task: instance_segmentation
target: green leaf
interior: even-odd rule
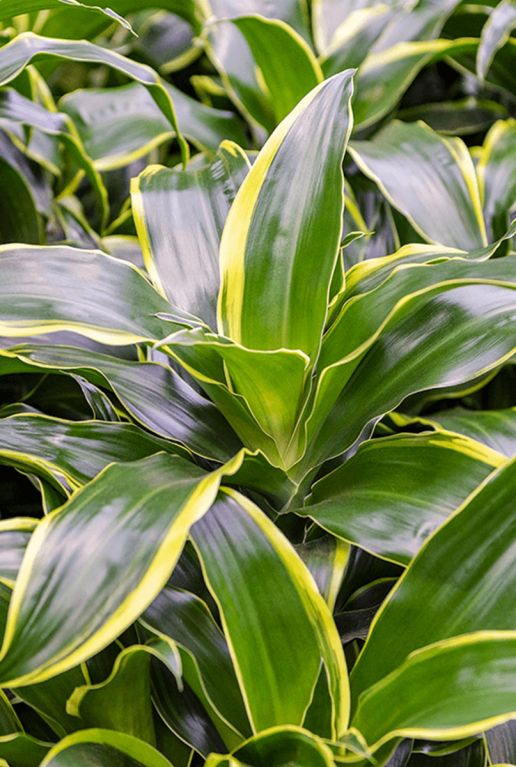
[[[497,51],[506,43],[512,31],[516,26],[516,5],[514,0],[501,0],[501,2],[493,8],[488,20],[483,28],[477,54],[477,73],[481,80],[484,80],[495,56]]]
[[[294,763],[297,767],[334,767],[331,749],[321,739],[301,727],[285,726],[270,729],[260,733],[247,741],[232,753],[231,757],[224,757],[217,755],[211,755],[206,762],[206,767],[254,767],[288,767]]]
[[[126,166],[135,160],[146,155],[154,148],[176,136],[169,122],[143,86],[136,82],[117,87],[80,89],[65,95],[59,102],[59,108],[72,119],[88,153],[98,170],[108,170]],[[165,83],[166,90],[173,102],[180,128],[185,137],[200,150],[213,153],[224,138],[245,145],[246,136],[238,118],[230,112],[212,108],[196,101],[171,85]]]
[[[332,727],[335,734],[341,733],[347,724],[347,677],[341,645],[329,611],[309,573],[288,542],[270,520],[246,498],[228,490],[191,531],[192,540],[200,558],[206,582],[220,610],[222,622],[253,730],[257,732],[268,727],[283,724],[301,724],[311,699],[323,661],[330,689]]]
[[[173,767],[166,758],[150,745],[128,734],[101,729],[88,729],[69,735],[52,748],[39,767]]]
[[[356,96],[353,103],[354,116],[356,129],[365,129],[378,121],[395,107],[405,92],[423,68],[450,55],[475,54],[478,43],[477,39],[459,38],[454,40],[427,40],[408,42],[398,42],[386,50],[380,50],[370,55],[360,67],[356,79]],[[410,13],[405,19],[410,19]]]
[[[485,733],[486,744],[490,759],[493,763],[504,762],[508,764],[516,760],[516,721],[512,720],[492,729]]]
[[[512,282],[505,282],[502,276],[508,276],[512,262],[507,258],[471,265],[457,259],[430,266],[417,265],[395,272],[382,287],[344,305],[341,322],[335,323],[324,344],[321,356],[322,371],[314,397],[313,411],[308,422],[308,451],[303,460],[306,466],[314,466],[322,459],[338,454],[354,443],[367,423],[373,423],[382,415],[398,406],[405,397],[418,391],[457,385],[471,380],[490,370],[512,355],[514,339],[510,329],[516,305],[516,295]],[[470,354],[475,343],[475,357]]]
[[[144,626],[172,638],[177,643],[182,660],[184,679],[202,702],[224,740],[228,737],[228,728],[238,733],[237,742],[250,733],[250,727],[227,644],[224,636],[206,604],[195,594],[167,586],[144,613],[141,620]]]
[[[516,487],[516,462],[513,461],[492,474],[464,503],[451,518],[428,539],[385,602],[377,615],[368,640],[352,672],[352,690],[355,698],[402,664],[411,653],[434,642],[477,631],[512,629],[515,619],[514,593],[516,574],[512,565],[512,551],[516,518],[513,501]],[[399,626],[404,626],[403,632],[396,631]]]
[[[506,117],[507,113],[504,107],[495,101],[481,100],[471,96],[457,101],[450,101],[435,103],[429,103],[401,109],[398,113],[399,118],[405,122],[410,122],[421,120],[434,130],[447,135],[473,135],[487,130],[497,120]]]
[[[66,115],[51,111],[23,96],[13,89],[5,88],[0,93],[0,118],[8,120],[9,124],[22,125],[35,129],[45,135],[58,140],[64,147],[72,160],[86,175],[98,197],[102,213],[102,225],[106,223],[109,211],[109,205],[106,190],[102,179],[92,163],[72,123]],[[25,238],[19,239],[24,242],[33,242]],[[16,237],[11,240],[16,242]]]
[[[170,326],[155,318],[157,313],[170,311],[170,305],[149,284],[141,272],[131,265],[97,251],[80,250],[64,246],[41,247],[25,245],[6,245],[0,247],[0,267],[3,275],[0,290],[0,333],[7,337],[23,337],[61,330],[71,330],[103,343],[122,345],[149,339],[154,340],[170,332]]]
[[[488,231],[491,237],[497,236],[505,230],[509,213],[516,197],[516,119],[496,122],[487,135],[480,153],[477,170],[479,189]]]
[[[202,456],[224,462],[237,452],[241,444],[217,409],[207,400],[202,397],[170,368],[159,363],[131,361],[80,348],[55,345],[42,344],[33,346],[24,345],[16,348],[10,353],[5,353],[4,362],[13,357],[20,360],[21,370],[55,370],[79,374],[89,381],[111,389],[136,422],[158,435],[180,443]]]
[[[175,132],[181,151],[184,163],[188,158],[188,147],[178,127],[172,99],[158,76],[151,68],[133,61],[119,54],[86,41],[63,40],[43,37],[26,32],[19,35],[11,42],[0,48],[0,84],[5,85],[17,77],[32,61],[50,58],[67,59],[91,63],[103,64],[116,70],[144,85]]]
[[[16,165],[10,161],[9,142],[4,138],[1,142],[2,149],[7,149],[0,158],[0,244],[15,241],[22,241],[37,245],[42,240],[41,223],[33,193],[28,180]],[[11,151],[16,152],[14,145]]]
[[[374,180],[392,205],[407,217],[414,228],[428,241],[465,250],[470,250],[484,246],[487,242],[479,191],[473,163],[466,147],[459,138],[446,138],[439,135],[422,123],[408,124],[394,120],[371,141],[359,141],[350,143],[350,152],[364,173]]]
[[[150,667],[151,659],[155,658],[169,667],[172,673],[180,675],[180,659],[173,642],[160,639],[152,641],[146,645],[134,645],[126,648],[119,653],[108,678],[96,684],[89,684],[77,687],[67,701],[67,711],[71,716],[79,717],[83,728],[98,727],[113,730],[137,737],[155,746],[156,741],[151,698]]]
[[[223,142],[212,164],[182,170],[149,165],[138,178],[133,180],[131,188],[133,211],[147,269],[156,287],[174,306],[200,317],[211,327],[216,327],[216,304],[219,286],[219,246],[222,230],[231,205],[250,167],[245,153],[235,144]],[[183,221],[183,226],[177,227],[177,221]]]
[[[112,465],[70,499],[67,503],[41,521],[31,539],[20,570],[11,602],[0,660],[0,676],[3,686],[21,686],[50,678],[76,665],[102,649],[114,639],[141,614],[165,584],[182,550],[189,527],[209,508],[217,492],[222,470],[208,474],[180,458],[161,454],[137,462]],[[222,471],[229,473],[237,467],[242,458],[238,456]],[[94,537],[97,543],[93,554],[89,544]],[[48,582],[56,583],[52,592],[48,588]]]
[[[0,521],[0,581],[8,586],[13,587],[23,558],[24,553],[33,532],[37,524],[37,520],[30,518],[19,518],[6,519]]]
[[[402,435],[366,441],[351,459],[315,484],[306,506],[295,511],[302,516],[308,516],[327,531],[372,553],[402,565],[407,565],[417,553],[427,536],[448,518],[492,471],[505,463],[502,456],[468,439],[445,433],[412,436]]]
[[[346,72],[324,82],[304,98],[296,108],[278,127],[259,154],[232,205],[222,236],[220,256],[222,277],[219,301],[219,330],[237,342],[254,349],[297,349],[316,356],[326,315],[331,278],[337,261],[342,226],[343,194],[342,159],[351,125],[349,106],[352,84],[352,72]]]
[[[341,295],[337,300],[349,299],[357,294],[367,292],[378,286],[397,268],[408,264],[423,263],[430,264],[454,258],[462,258],[471,261],[485,261],[495,254],[502,243],[516,234],[516,219],[507,232],[500,238],[484,248],[469,251],[465,251],[436,245],[412,244],[406,245],[391,255],[369,259],[356,265],[350,269],[346,275],[346,283]]]
[[[217,404],[246,446],[253,450],[262,450],[273,465],[282,467],[289,464],[289,451],[290,441],[300,409],[309,371],[309,360],[302,352],[286,349],[274,351],[248,349],[223,337],[205,333],[200,329],[190,332],[179,332],[164,340],[164,348],[181,362],[199,381],[201,385]],[[222,391],[228,389],[223,382],[227,382],[231,396],[221,399]],[[246,419],[242,422],[242,403],[245,409]]]
[[[309,37],[307,20],[308,16],[304,3],[297,0],[278,0],[272,4],[266,0],[247,0],[243,3],[232,0],[212,0],[210,7],[211,14],[205,27],[206,51],[214,66],[219,73],[229,96],[249,119],[253,128],[257,128],[257,123],[272,129],[275,123],[269,95],[265,90],[256,69],[254,57],[244,36],[234,25],[225,21],[244,14],[258,14],[267,18],[283,21],[305,38]]]
[[[96,421],[68,421],[37,414],[22,414],[0,420],[0,462],[40,475],[66,492],[76,489],[93,478],[110,463],[137,460],[159,452],[178,452],[188,458],[188,452],[179,450],[168,441],[157,438],[130,424]]]
[[[274,116],[272,127],[283,119],[309,91],[322,81],[323,77],[319,63],[305,40],[289,25],[279,19],[270,19],[257,15],[241,15],[219,23],[232,24],[242,33],[250,48],[255,64],[259,69]],[[253,115],[253,99],[242,102],[254,118],[260,121],[260,113]]]
[[[498,410],[468,410],[464,408],[459,407],[437,412],[427,416],[414,418],[400,414],[391,414],[396,426],[404,427],[415,422],[467,436],[510,458],[516,456],[516,408],[509,408]]]
[[[514,703],[516,692],[516,632],[486,631],[437,643],[412,654],[398,669],[370,689],[361,697],[352,723],[362,734],[373,750],[396,737],[408,737],[453,740],[469,736],[498,723],[514,717]]]

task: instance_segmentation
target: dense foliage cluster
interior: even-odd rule
[[[41,767],[475,767],[516,764],[516,371],[516,257],[513,246],[516,191],[515,0],[197,0],[0,0],[0,627],[0,766]]]

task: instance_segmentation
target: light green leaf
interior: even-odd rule
[[[497,51],[506,43],[511,33],[516,26],[516,3],[512,0],[501,0],[492,10],[488,20],[483,28],[477,54],[477,72],[479,77],[484,80],[495,56]]]
[[[2,274],[0,289],[0,334],[7,337],[23,337],[61,330],[70,330],[108,344],[121,345],[160,338],[172,329],[155,317],[157,313],[170,311],[170,305],[149,284],[141,272],[130,264],[96,251],[81,250],[63,246],[40,247],[25,245],[5,245],[0,247],[0,267]]]
[[[271,127],[280,122],[298,103],[301,99],[323,79],[323,74],[315,56],[303,37],[282,20],[270,19],[257,15],[241,15],[219,23],[232,24],[242,33],[250,48],[255,64],[259,69],[265,93],[274,114],[274,121]],[[253,115],[253,99],[243,101],[245,107],[256,120],[260,121],[260,113]]]
[[[133,179],[131,188],[133,212],[147,269],[156,287],[174,306],[198,316],[212,327],[216,327],[216,305],[219,286],[219,248],[221,233],[231,205],[250,167],[245,153],[235,144],[225,141],[221,145],[214,161],[210,164],[183,169],[148,166],[138,178]],[[181,227],[176,226],[178,221],[183,222]]]
[[[411,653],[434,642],[477,631],[513,629],[515,621],[514,591],[516,579],[513,563],[516,517],[514,506],[514,495],[516,487],[516,462],[513,461],[495,472],[471,495],[450,519],[429,538],[390,594],[377,615],[365,646],[352,672],[352,688],[355,701],[362,692],[378,682],[403,663]],[[402,633],[396,630],[400,626],[405,627]]]
[[[450,434],[438,433],[427,435],[402,435],[366,441],[351,459],[315,484],[306,506],[296,510],[299,515],[308,516],[327,531],[370,552],[405,566],[415,556],[428,535],[448,518],[492,471],[504,463],[503,456],[471,440]]]
[[[86,41],[63,40],[43,37],[28,32],[19,35],[11,42],[0,48],[0,84],[5,85],[17,77],[32,61],[50,58],[70,59],[83,62],[103,64],[121,72],[130,78],[144,85],[175,132],[181,151],[184,163],[188,158],[188,147],[178,127],[172,99],[158,76],[150,67],[133,61],[115,52]]]
[[[204,333],[198,329],[191,332],[179,332],[164,340],[165,348],[183,364],[199,381],[201,385],[217,404],[247,447],[253,450],[262,450],[273,465],[282,467],[289,464],[289,444],[302,403],[309,370],[309,359],[302,352],[286,349],[274,351],[248,349],[223,337]],[[241,400],[248,416],[243,424],[241,418],[241,410],[237,408],[237,397]],[[220,395],[225,387],[224,380],[233,396],[221,400]],[[205,355],[203,368],[201,354]],[[254,423],[250,426],[249,417]]]
[[[498,235],[505,230],[508,216],[516,198],[516,119],[496,122],[487,135],[480,153],[477,167],[477,171],[480,195],[487,227],[491,238]]]
[[[278,127],[257,157],[232,206],[223,232],[220,251],[222,280],[219,301],[219,330],[237,342],[254,349],[299,349],[310,355],[316,356],[326,315],[331,278],[337,261],[342,226],[343,194],[342,159],[351,125],[349,106],[352,84],[352,72],[346,72],[324,82],[304,98],[296,108]]]
[[[65,95],[59,103],[60,109],[71,117],[88,153],[98,170],[107,170],[122,167],[147,154],[154,148],[176,135],[169,121],[162,113],[145,88],[136,82],[117,87],[80,89]],[[245,133],[238,118],[230,112],[212,108],[198,102],[171,85],[165,84],[167,92],[173,101],[180,129],[187,139],[202,151],[214,153],[222,139],[230,139],[244,146],[246,139]]]
[[[219,607],[223,626],[251,723],[255,732],[279,724],[301,724],[309,704],[323,662],[328,678],[331,700],[331,717],[334,734],[342,733],[347,723],[347,695],[345,663],[340,642],[329,611],[309,573],[288,542],[267,516],[246,498],[228,490],[216,503],[205,518],[192,528],[191,537],[200,558],[207,584]]]
[[[182,550],[190,525],[202,516],[210,506],[217,492],[222,471],[207,474],[180,458],[161,454],[137,462],[111,465],[67,502],[40,522],[27,549],[12,597],[0,660],[0,675],[3,686],[20,686],[46,680],[74,666],[103,649],[137,618],[164,586]],[[241,455],[223,469],[229,474],[239,466]],[[93,536],[97,542],[93,553],[89,544]],[[49,582],[56,583],[52,592],[48,588]]]
[[[444,138],[422,123],[407,124],[394,120],[371,141],[351,142],[350,152],[365,174],[374,180],[387,198],[410,222],[425,239],[448,246],[469,250],[485,246],[487,242],[478,186],[473,163],[466,147],[459,138]]]

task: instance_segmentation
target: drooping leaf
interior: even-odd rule
[[[510,458],[516,456],[516,408],[510,408],[499,410],[468,410],[464,408],[458,407],[437,412],[425,417],[412,418],[398,413],[393,415],[396,425],[402,427],[413,422],[429,425],[435,428],[441,428],[467,436]]]
[[[86,41],[76,41],[47,38],[27,32],[19,35],[11,42],[0,49],[0,82],[3,86],[16,78],[31,61],[52,58],[71,59],[75,61],[104,64],[122,73],[145,86],[169,123],[175,131],[184,161],[188,158],[188,148],[178,126],[172,99],[158,76],[151,68],[133,61],[107,49]]]
[[[407,217],[415,228],[429,241],[466,250],[483,247],[487,242],[479,192],[473,163],[466,147],[458,138],[444,138],[421,123],[409,124],[393,121],[370,142],[351,142],[350,151],[362,170],[377,183],[388,200]],[[403,176],[405,183],[399,184],[400,172]]]
[[[81,730],[68,736],[51,749],[41,763],[40,767],[173,767],[169,761],[153,747],[141,740],[130,735],[105,729],[95,729]]]
[[[514,717],[514,704],[516,692],[516,633],[512,631],[485,631],[437,643],[412,654],[398,669],[367,691],[360,699],[352,723],[362,734],[373,750],[396,737],[409,737],[452,740],[474,735],[480,730]]]
[[[470,496],[453,516],[429,538],[388,597],[377,616],[371,633],[352,673],[352,688],[354,697],[378,682],[403,663],[410,654],[429,644],[476,631],[509,630],[514,627],[515,609],[512,597],[514,573],[513,562],[516,519],[513,502],[516,479],[516,465],[513,461],[495,472]],[[405,626],[402,635],[393,628],[401,625]]]
[[[31,471],[59,484],[67,492],[78,487],[93,478],[110,463],[137,460],[159,452],[182,452],[184,456],[189,456],[186,452],[178,451],[171,442],[152,436],[130,424],[95,421],[68,421],[37,414],[23,414],[0,420],[0,461],[27,471]]]
[[[22,337],[60,330],[73,330],[101,342],[117,345],[133,343],[146,339],[156,339],[166,334],[169,328],[156,318],[157,313],[170,311],[170,306],[148,283],[141,272],[131,265],[97,251],[90,251],[61,246],[42,247],[23,245],[6,245],[0,247],[0,267],[3,275],[0,290],[0,333],[7,337]]]
[[[504,457],[470,440],[451,434],[438,433],[429,435],[402,435],[365,442],[351,459],[314,485],[308,504],[296,512],[311,518],[329,532],[368,551],[403,565],[407,565],[417,553],[427,536],[448,518],[492,471],[504,463]]]
[[[214,406],[196,392],[170,368],[158,363],[139,363],[80,348],[45,344],[17,347],[3,360],[6,364],[13,356],[20,362],[20,370],[55,370],[79,374],[94,383],[111,389],[136,422],[158,435],[186,445],[192,450],[205,457],[223,461],[228,459],[237,452],[241,445],[229,426]]]
[[[0,676],[4,686],[21,686],[50,678],[74,666],[99,651],[115,638],[140,615],[165,584],[183,547],[190,525],[208,509],[217,492],[221,471],[208,474],[180,458],[161,454],[137,462],[111,465],[67,502],[40,522],[27,549],[13,594],[0,659]],[[240,462],[239,456],[226,467],[229,474]],[[93,535],[97,542],[93,555],[88,545]],[[49,591],[48,583],[54,583],[56,587]]]
[[[79,718],[81,728],[99,727],[135,736],[155,746],[156,740],[151,699],[150,664],[153,657],[166,665],[172,673],[180,675],[180,660],[173,642],[162,639],[157,639],[145,645],[134,645],[126,648],[118,655],[108,678],[96,684],[89,684],[77,687],[67,701],[67,712],[71,715]]]
[[[108,170],[126,166],[135,160],[147,154],[154,148],[176,136],[169,121],[143,86],[137,83],[111,88],[92,88],[77,90],[64,96],[59,103],[60,109],[72,118],[87,151],[97,169]],[[228,139],[245,146],[245,134],[237,117],[230,112],[212,108],[195,101],[177,88],[166,83],[165,88],[173,102],[179,126],[185,137],[202,151],[213,153],[223,139]]]

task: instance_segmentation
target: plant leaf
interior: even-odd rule
[[[221,289],[219,299],[219,330],[237,342],[254,349],[299,349],[310,355],[316,356],[326,315],[330,284],[337,259],[341,233],[343,206],[343,182],[341,163],[351,125],[349,106],[352,84],[352,73],[348,71],[324,82],[306,96],[289,116],[281,123],[259,154],[240,189],[232,206],[222,235],[221,248]]]
[[[448,518],[492,471],[504,463],[503,456],[483,447],[472,440],[445,433],[425,435],[399,435],[365,442],[351,459],[315,484],[307,506],[296,510],[299,515],[308,516],[327,531],[372,553],[402,565],[407,565],[417,553],[427,536]]]
[[[192,528],[191,537],[200,558],[207,584],[220,609],[223,626],[250,720],[254,731],[281,724],[301,724],[310,701],[323,661],[328,676],[332,705],[332,726],[335,733],[343,731],[347,718],[347,695],[345,663],[339,639],[327,607],[309,573],[288,542],[270,520],[251,501],[228,489],[201,522]],[[275,593],[274,603],[270,600],[271,588]],[[257,665],[261,675],[256,675]]]
[[[478,187],[473,163],[466,147],[459,138],[444,138],[422,123],[411,124],[393,121],[371,141],[351,142],[350,152],[365,174],[374,180],[392,205],[402,212],[421,235],[429,241],[466,250],[472,250],[486,245],[487,241]],[[405,183],[399,183],[402,176]]]
[[[434,642],[477,631],[513,629],[515,614],[513,595],[515,575],[512,563],[516,521],[513,501],[516,483],[516,462],[513,461],[495,472],[469,497],[450,519],[427,540],[378,613],[363,651],[353,670],[352,687],[355,698],[399,666],[412,652]],[[393,633],[393,627],[404,625],[403,633]]]
[[[216,327],[216,304],[219,286],[219,246],[222,229],[235,196],[250,167],[246,155],[236,144],[226,141],[221,144],[215,159],[211,164],[184,170],[149,165],[138,178],[133,180],[131,190],[133,211],[147,269],[156,287],[174,306],[200,317],[211,327]],[[183,226],[177,228],[177,221],[183,221]]]
[[[190,525],[209,508],[217,491],[222,471],[207,474],[180,458],[159,454],[138,462],[111,465],[66,503],[41,521],[29,544],[20,570],[11,602],[0,660],[0,675],[3,686],[21,686],[50,678],[76,665],[105,647],[139,616],[165,584],[181,552]],[[230,472],[239,466],[241,455],[225,467]],[[89,544],[93,537],[98,541],[93,555]],[[47,589],[50,582],[56,584],[52,590]]]

